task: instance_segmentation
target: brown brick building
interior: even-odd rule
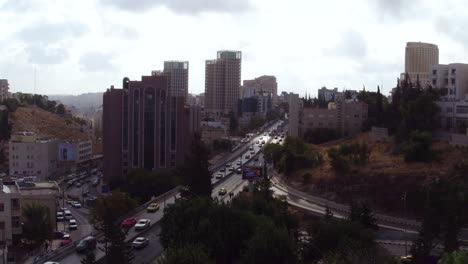
[[[160,75],[142,76],[142,81],[131,81],[127,78],[123,79],[123,89],[117,89],[113,86],[104,93],[103,104],[103,138],[104,158],[103,171],[105,179],[110,182],[115,179],[123,179],[133,169],[140,168],[156,171],[173,169],[183,164],[186,154],[190,147],[191,133],[189,126],[189,119],[190,111],[185,105],[185,98],[181,96],[170,96],[169,89],[171,80],[169,76]]]

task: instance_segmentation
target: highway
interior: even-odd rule
[[[252,136],[246,144],[232,153],[220,163],[212,166],[213,172],[212,182],[213,184],[213,197],[227,201],[230,195],[218,196],[219,189],[223,187],[229,192],[238,193],[246,182],[239,173],[237,174],[233,171],[225,170],[223,173],[220,169],[225,168],[225,163],[232,163],[233,168],[237,168],[237,160],[241,160],[243,165],[249,162],[253,162],[254,156],[250,153],[253,149],[256,155],[261,148],[255,142],[264,140],[266,144],[272,138],[264,133],[268,130],[276,129],[279,125],[279,122],[277,122],[258,135]],[[127,234],[126,241],[132,241],[138,236],[142,234],[149,234],[150,244],[149,248],[155,250],[143,249],[134,251],[135,255],[134,263],[146,263],[148,259],[153,260],[161,253],[161,246],[158,238],[153,234],[157,234],[160,227],[157,222],[161,220],[163,213],[165,207],[175,202],[178,191],[166,196],[161,197],[157,200],[160,204],[160,209],[154,213],[148,213],[144,207],[132,216],[138,219],[149,219],[152,225],[145,231],[136,232],[132,227]],[[74,264],[79,264],[84,255],[76,253],[74,249],[74,244],[66,247],[58,249],[54,255],[41,261],[57,261],[61,263]],[[96,259],[102,258],[104,254],[99,248],[95,250]],[[216,179],[216,174],[222,173],[223,177],[220,179]],[[72,190],[72,192],[79,193],[81,189]],[[247,153],[251,157],[246,157]],[[252,150],[249,150],[249,149],[252,145]],[[255,163],[259,164],[260,160]],[[76,244],[79,240],[75,240]]]

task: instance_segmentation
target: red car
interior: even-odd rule
[[[62,239],[60,243],[60,246],[62,246],[72,243],[73,241],[70,235],[69,234],[65,234]]]
[[[137,219],[133,217],[131,218],[126,219],[121,223],[121,227],[124,228],[129,228],[136,224],[137,223]]]

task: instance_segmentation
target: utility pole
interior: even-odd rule
[[[407,192],[405,191],[403,196],[404,206],[404,214],[405,224],[404,228],[405,244],[405,256],[409,255],[408,254],[407,232],[406,227],[407,210],[406,202],[407,198]]]

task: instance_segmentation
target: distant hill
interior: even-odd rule
[[[102,108],[103,97],[103,93],[101,92],[99,93],[87,93],[79,95],[48,95],[48,98],[51,100],[59,101],[64,104],[67,108],[76,114],[81,114],[86,117],[91,118],[98,110]]]
[[[15,112],[11,113],[12,133],[26,131],[35,133],[41,136],[65,140],[75,139],[84,140],[93,140],[93,153],[100,153],[102,150],[102,145],[93,138],[93,130],[86,124],[82,125],[71,117],[68,117],[49,112],[33,106],[28,107],[18,107]]]

